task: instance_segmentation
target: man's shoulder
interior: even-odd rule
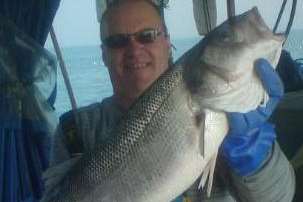
[[[81,107],[75,110],[71,110],[66,112],[60,116],[60,123],[68,122],[73,121],[75,121],[75,116],[83,116],[83,115],[92,113],[101,108],[101,103],[94,103],[87,106]]]
[[[73,131],[77,129],[75,128],[80,128],[85,125],[94,124],[94,123],[102,118],[102,111],[110,105],[112,98],[110,97],[103,99],[101,103],[94,103],[87,106],[81,107],[75,110],[71,110],[61,115],[59,121],[60,119],[60,124],[63,131],[64,132]]]
[[[90,138],[94,130],[94,125],[96,121],[99,121],[102,108],[103,107],[103,103],[94,103],[87,106],[81,107],[75,110],[71,110],[65,113],[60,116],[60,129],[61,133],[59,133],[61,137],[64,141],[67,148],[70,153],[81,153],[84,149],[84,145],[83,138]]]
[[[77,136],[77,131],[85,126],[89,124],[89,120],[94,119],[94,114],[98,114],[100,110],[101,106],[101,103],[95,103],[87,106],[81,107],[75,110],[71,110],[67,112],[66,112],[60,116],[60,126],[62,133],[63,131],[64,136],[69,137],[68,139],[75,139],[79,134]]]

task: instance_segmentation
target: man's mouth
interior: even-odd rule
[[[126,68],[129,70],[138,70],[146,68],[150,63],[133,63],[135,64],[130,64],[126,65]]]

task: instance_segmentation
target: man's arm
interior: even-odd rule
[[[66,143],[66,136],[68,136],[76,138],[75,133],[75,124],[73,118],[72,120],[71,112],[67,112],[69,113],[64,114],[60,120],[56,133],[53,138],[52,143],[50,162],[50,166],[44,174],[44,178],[46,182],[46,189],[43,198],[50,198],[56,195],[60,190],[59,184],[69,170],[73,167],[80,157],[80,152],[79,155],[72,155],[68,145]]]
[[[291,202],[293,198],[295,190],[295,177],[293,169],[277,143],[275,143],[272,148],[272,150],[265,161],[260,169],[253,174],[248,176],[241,176],[237,174],[232,171],[230,173],[230,179],[232,190],[232,192],[238,200],[242,201],[257,202],[267,202],[271,201],[280,202]]]

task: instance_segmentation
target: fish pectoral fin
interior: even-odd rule
[[[205,112],[201,112],[195,116],[196,126],[197,127],[199,132],[197,133],[200,133],[199,140],[199,144],[200,152],[204,159],[205,157]]]
[[[199,190],[200,188],[204,189],[207,181],[207,196],[210,197],[213,181],[215,167],[217,158],[217,153],[219,152],[216,152],[211,159],[210,159],[205,168],[203,171],[200,182],[198,188]]]

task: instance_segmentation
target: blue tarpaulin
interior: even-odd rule
[[[56,62],[53,56],[48,51],[43,48],[45,42],[56,11],[59,5],[59,0],[0,0],[0,202],[30,202],[37,201],[41,198],[44,187],[42,177],[42,173],[48,166],[50,142],[50,137],[54,132],[56,125],[56,118],[52,105],[54,104],[56,92]]]

